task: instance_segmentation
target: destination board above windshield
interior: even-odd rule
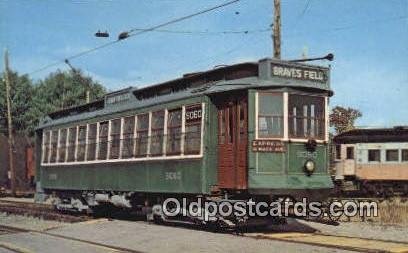
[[[294,66],[289,66],[281,64],[276,63],[272,63],[271,66],[271,75],[275,77],[280,77],[294,79],[307,80],[311,81],[326,82],[327,80],[327,76],[325,71],[317,68],[302,67]]]

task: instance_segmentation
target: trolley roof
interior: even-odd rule
[[[331,96],[333,93],[330,89],[330,69],[325,67],[266,58],[255,62],[248,62],[215,68],[207,71],[185,74],[180,78],[140,88],[135,87],[131,87],[106,94],[102,99],[87,104],[65,109],[51,113],[45,118],[38,128],[42,128],[74,121],[78,121],[113,113],[147,107],[172,101],[197,96],[207,95],[236,90],[249,89],[253,88],[257,89],[268,88],[291,88],[308,90],[314,92],[324,92]]]
[[[397,127],[389,128],[363,129],[356,129],[345,132],[334,137],[333,141],[337,144],[342,144],[365,143],[372,143],[395,142],[408,142],[408,126],[395,126]]]

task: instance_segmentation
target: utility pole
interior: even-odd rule
[[[9,156],[9,166],[10,184],[12,196],[16,196],[16,182],[15,178],[14,161],[13,155],[14,143],[13,137],[12,120],[11,111],[10,90],[10,83],[9,68],[8,53],[7,49],[5,49],[4,57],[5,73],[4,71],[5,78],[6,90],[7,112],[8,130]]]
[[[281,7],[280,0],[274,0],[274,13],[273,30],[273,34],[272,36],[273,40],[273,44],[274,58],[279,59],[281,59]]]

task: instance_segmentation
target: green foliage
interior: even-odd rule
[[[338,134],[351,130],[355,128],[354,124],[355,124],[356,119],[362,116],[362,114],[359,110],[352,108],[348,107],[346,108],[339,106],[335,106],[330,114],[330,126],[332,126],[335,128],[336,134]]]
[[[86,103],[86,92],[89,88],[90,94],[90,101],[100,98],[106,93],[105,88],[98,83],[92,80],[92,78],[84,76],[81,72],[66,72],[58,71],[51,74],[44,79],[40,80],[35,83],[29,79],[27,75],[19,76],[18,73],[10,72],[11,88],[11,96],[13,125],[14,131],[27,134],[32,136],[35,128],[41,119],[51,112]],[[1,78],[0,83],[0,132],[7,133],[7,110],[5,96],[5,83]]]

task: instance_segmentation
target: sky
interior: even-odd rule
[[[330,52],[336,56],[333,62],[317,62],[322,65],[331,65],[331,86],[335,93],[330,102],[332,107],[337,105],[358,108],[364,116],[356,122],[359,127],[388,127],[396,125],[408,125],[408,0],[282,0],[282,59],[299,59],[305,54],[310,57],[323,56]],[[71,64],[96,80],[112,91],[131,86],[144,86],[180,77],[183,73],[187,73],[212,69],[215,65],[232,64],[247,61],[253,61],[272,56],[272,44],[270,27],[273,15],[273,0],[242,0],[235,4],[161,28],[172,32],[154,31],[141,34],[71,60]],[[107,1],[85,0],[70,1],[0,0],[0,49],[8,48],[11,68],[21,74],[29,74],[33,80],[41,79],[58,69],[66,71],[69,67],[62,62],[65,58],[115,40],[119,33],[135,28],[148,28],[223,3],[228,0],[127,0]],[[109,32],[110,38],[98,38],[93,35],[99,30]],[[62,63],[40,71],[36,70],[58,61]],[[5,68],[1,61],[0,69]]]

